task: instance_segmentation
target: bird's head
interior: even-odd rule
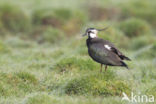
[[[97,37],[97,33],[100,31],[103,31],[107,29],[107,27],[103,29],[88,28],[85,33],[85,34],[82,35],[84,36],[88,35],[89,38],[93,38]]]

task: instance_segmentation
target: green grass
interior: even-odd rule
[[[121,101],[122,96],[122,92],[125,92],[129,97],[131,92],[152,95],[156,96],[156,74],[155,70],[156,56],[156,51],[155,20],[155,16],[154,12],[156,3],[154,0],[152,2],[137,0],[138,1],[130,0],[126,1],[122,0],[113,1],[109,0],[100,0],[88,3],[88,2],[82,0],[76,1],[70,0],[70,3],[66,1],[50,0],[46,1],[40,0],[35,1],[27,0],[16,0],[12,1],[8,0],[1,0],[0,3],[0,104],[80,104],[128,104],[128,102]],[[88,54],[86,44],[86,37],[81,36],[87,27],[103,28],[109,26],[107,30],[99,33],[99,37],[111,41],[127,56],[133,60],[126,62],[131,70],[121,67],[108,67],[107,72],[104,72],[104,67],[102,73],[100,73],[100,65],[91,59]]]
[[[147,22],[140,19],[135,18],[131,18],[126,20],[122,22],[121,23],[119,27],[120,27],[120,28],[125,34],[126,35],[129,37],[135,37],[146,34],[150,34],[150,30],[149,26]]]
[[[1,97],[4,96],[4,97],[8,96],[6,97],[13,96],[22,96],[22,93],[28,92],[26,93],[33,92],[34,90],[38,91],[36,90],[40,89],[38,83],[38,82],[34,75],[32,75],[29,73],[24,72],[14,73],[16,74],[9,73],[5,73],[1,72],[1,76],[0,80],[1,78],[0,91]]]
[[[19,8],[15,5],[7,4],[7,3],[5,4],[1,4],[0,9],[0,23],[2,24],[1,27],[2,28],[4,28],[7,32],[7,30],[13,32],[20,32],[18,31],[22,32],[30,30],[28,29],[31,28],[31,22],[28,16]]]
[[[129,96],[129,94],[131,90],[131,89],[128,84],[127,82],[121,81],[118,79],[116,79],[114,73],[107,71],[109,72],[102,74],[98,74],[100,73],[93,75],[83,76],[80,78],[75,79],[69,82],[65,88],[65,93],[69,94],[80,95],[86,95],[103,96],[121,96],[123,91],[125,91]]]

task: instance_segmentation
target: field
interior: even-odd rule
[[[1,0],[0,3],[0,104],[133,104],[135,102],[121,101],[123,96],[122,93],[126,93],[129,98],[132,92],[137,96],[146,95],[149,97],[151,95],[156,98],[156,18],[156,0],[89,0],[22,0]],[[116,45],[125,55],[129,57],[133,61],[126,61],[130,69],[131,70],[121,67],[108,67],[107,72],[99,73],[100,65],[92,60],[87,53],[86,41],[87,37],[82,37],[86,29],[90,27],[101,28],[109,26],[107,30],[99,33],[99,37],[110,41]],[[141,104],[146,104],[146,99],[144,100]],[[150,103],[148,104],[156,104],[155,102]]]

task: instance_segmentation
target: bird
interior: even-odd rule
[[[100,70],[100,72],[102,72],[102,68],[104,64],[105,66],[105,73],[107,69],[107,66],[119,66],[124,67],[128,69],[129,69],[128,65],[122,60],[126,60],[130,61],[131,59],[126,56],[120,51],[115,47],[115,45],[108,41],[98,37],[98,32],[106,30],[109,27],[107,27],[102,29],[90,28],[86,29],[85,35],[84,33],[83,36],[88,36],[88,38],[86,40],[86,44],[88,48],[88,53],[91,58],[98,63],[102,64],[101,65]]]

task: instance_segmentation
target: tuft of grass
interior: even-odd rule
[[[54,13],[56,17],[65,22],[66,21],[70,19],[71,19],[72,15],[73,15],[71,10],[66,8],[56,8],[58,9],[54,9]]]
[[[58,18],[57,18],[52,9],[37,9],[39,10],[35,10],[32,14],[32,20],[35,25],[47,25],[55,27],[60,27],[62,25],[62,21]]]
[[[18,7],[14,5],[6,3],[7,4],[1,4],[0,7],[0,22],[1,26],[0,27],[12,32],[23,32],[23,31],[25,32],[29,30],[31,25],[31,22],[28,16]]]
[[[155,85],[153,86],[149,89],[148,89],[144,92],[149,95],[154,95],[152,96],[156,97],[156,86]]]
[[[0,53],[5,53],[10,52],[9,47],[1,41],[0,42]]]
[[[23,72],[15,73],[11,74],[13,73],[2,73],[1,71],[0,76],[0,81],[1,79],[0,86],[0,96],[13,96],[11,95],[18,96],[23,96],[25,92],[26,93],[29,93],[35,90],[36,90],[36,91],[40,89],[40,87],[38,83],[38,81],[35,77],[35,76],[30,74],[30,73]]]
[[[125,102],[121,102],[121,98],[117,97],[111,97],[107,98],[91,96],[85,97],[86,96],[81,97],[83,96],[55,96],[50,94],[44,93],[38,93],[40,94],[36,94],[33,96],[28,97],[24,102],[23,100],[23,103],[28,104],[54,104],[52,103],[59,104],[98,104],[100,103],[105,104],[103,103],[111,104],[128,104]],[[111,100],[111,103],[110,102]]]
[[[27,72],[18,72],[20,73],[16,73],[15,75],[24,82],[28,83],[37,84],[38,82],[38,81],[35,77],[35,76]]]
[[[154,59],[156,57],[155,50],[156,52],[155,47],[156,46],[154,42],[153,44],[151,44],[139,49],[136,53],[137,53],[136,56],[138,58],[142,58],[143,59],[145,58],[148,59],[146,58],[151,59],[153,58]]]
[[[129,2],[124,4],[124,6],[122,2],[120,5],[122,12],[123,17],[135,17],[143,19],[147,21],[151,24],[155,26],[156,26],[156,20],[155,22],[156,14],[154,12],[156,8],[155,7],[155,3],[156,5],[155,1],[151,1],[153,2],[146,0],[141,2],[138,0],[134,1],[136,0],[132,1],[127,1]],[[145,8],[147,9],[144,9]]]
[[[130,18],[120,23],[119,28],[123,31],[126,36],[131,37],[142,36],[140,35],[149,34],[150,33],[150,29],[149,25],[146,21],[136,18]]]
[[[32,38],[38,42],[41,43],[46,43],[44,42],[52,43],[56,43],[54,42],[58,43],[60,42],[59,39],[65,38],[64,35],[65,35],[64,32],[57,28],[56,28],[49,26],[38,26],[40,27],[36,27],[28,37],[28,38]]]
[[[114,7],[109,6],[111,7],[105,6],[95,5],[95,3],[90,3],[87,8],[88,10],[88,14],[90,18],[90,20],[94,21],[105,20],[114,20],[119,19],[119,18],[121,14],[120,15],[121,10],[118,8],[114,6]],[[104,4],[103,2],[102,4]]]
[[[64,38],[64,33],[60,30],[55,28],[49,27],[47,28],[45,29],[47,30],[45,30],[40,38],[41,38],[40,41],[49,42],[51,43],[58,42],[63,38]]]
[[[121,81],[116,79],[114,73],[110,71],[106,71],[108,72],[103,74],[102,73],[100,74],[96,74],[92,75],[84,76],[83,77],[74,79],[69,82],[65,88],[65,93],[69,94],[80,95],[93,95],[98,96],[96,95],[105,96],[121,96],[121,95],[123,91],[127,93],[128,94],[129,94],[131,90],[129,89],[131,89],[127,82]]]
[[[55,58],[53,59],[57,58],[62,57],[60,56],[64,55],[64,50],[60,49],[56,49],[52,54],[51,57]]]
[[[79,70],[92,70],[96,69],[96,63],[91,60],[91,59],[79,57],[73,57],[75,56],[72,57],[64,58],[57,62],[57,63],[54,67],[54,69],[56,69],[62,72],[63,71]]]
[[[74,34],[79,32],[86,23],[88,21],[88,17],[85,12],[80,11],[76,10],[74,11],[72,11],[72,17],[67,21],[66,22],[62,27],[62,30],[68,35],[74,35]]]
[[[131,40],[131,44],[129,44],[129,48],[132,49],[137,50],[141,48],[145,47],[149,45],[152,45],[154,43],[155,39],[155,37],[154,39],[152,35],[148,35],[148,39],[146,35],[142,35],[142,36],[137,37]]]
[[[44,94],[38,94],[40,95],[36,95],[32,97],[29,97],[25,104],[51,104],[56,103],[56,100],[53,100],[52,97],[48,96],[50,95]]]
[[[34,11],[33,15],[32,13],[33,23],[37,25],[52,26],[52,27],[61,29],[63,31],[68,35],[72,35],[76,33],[80,30],[82,25],[87,21],[87,17],[84,12],[78,11],[73,11],[69,9],[65,8],[57,8],[53,9],[42,9]]]

